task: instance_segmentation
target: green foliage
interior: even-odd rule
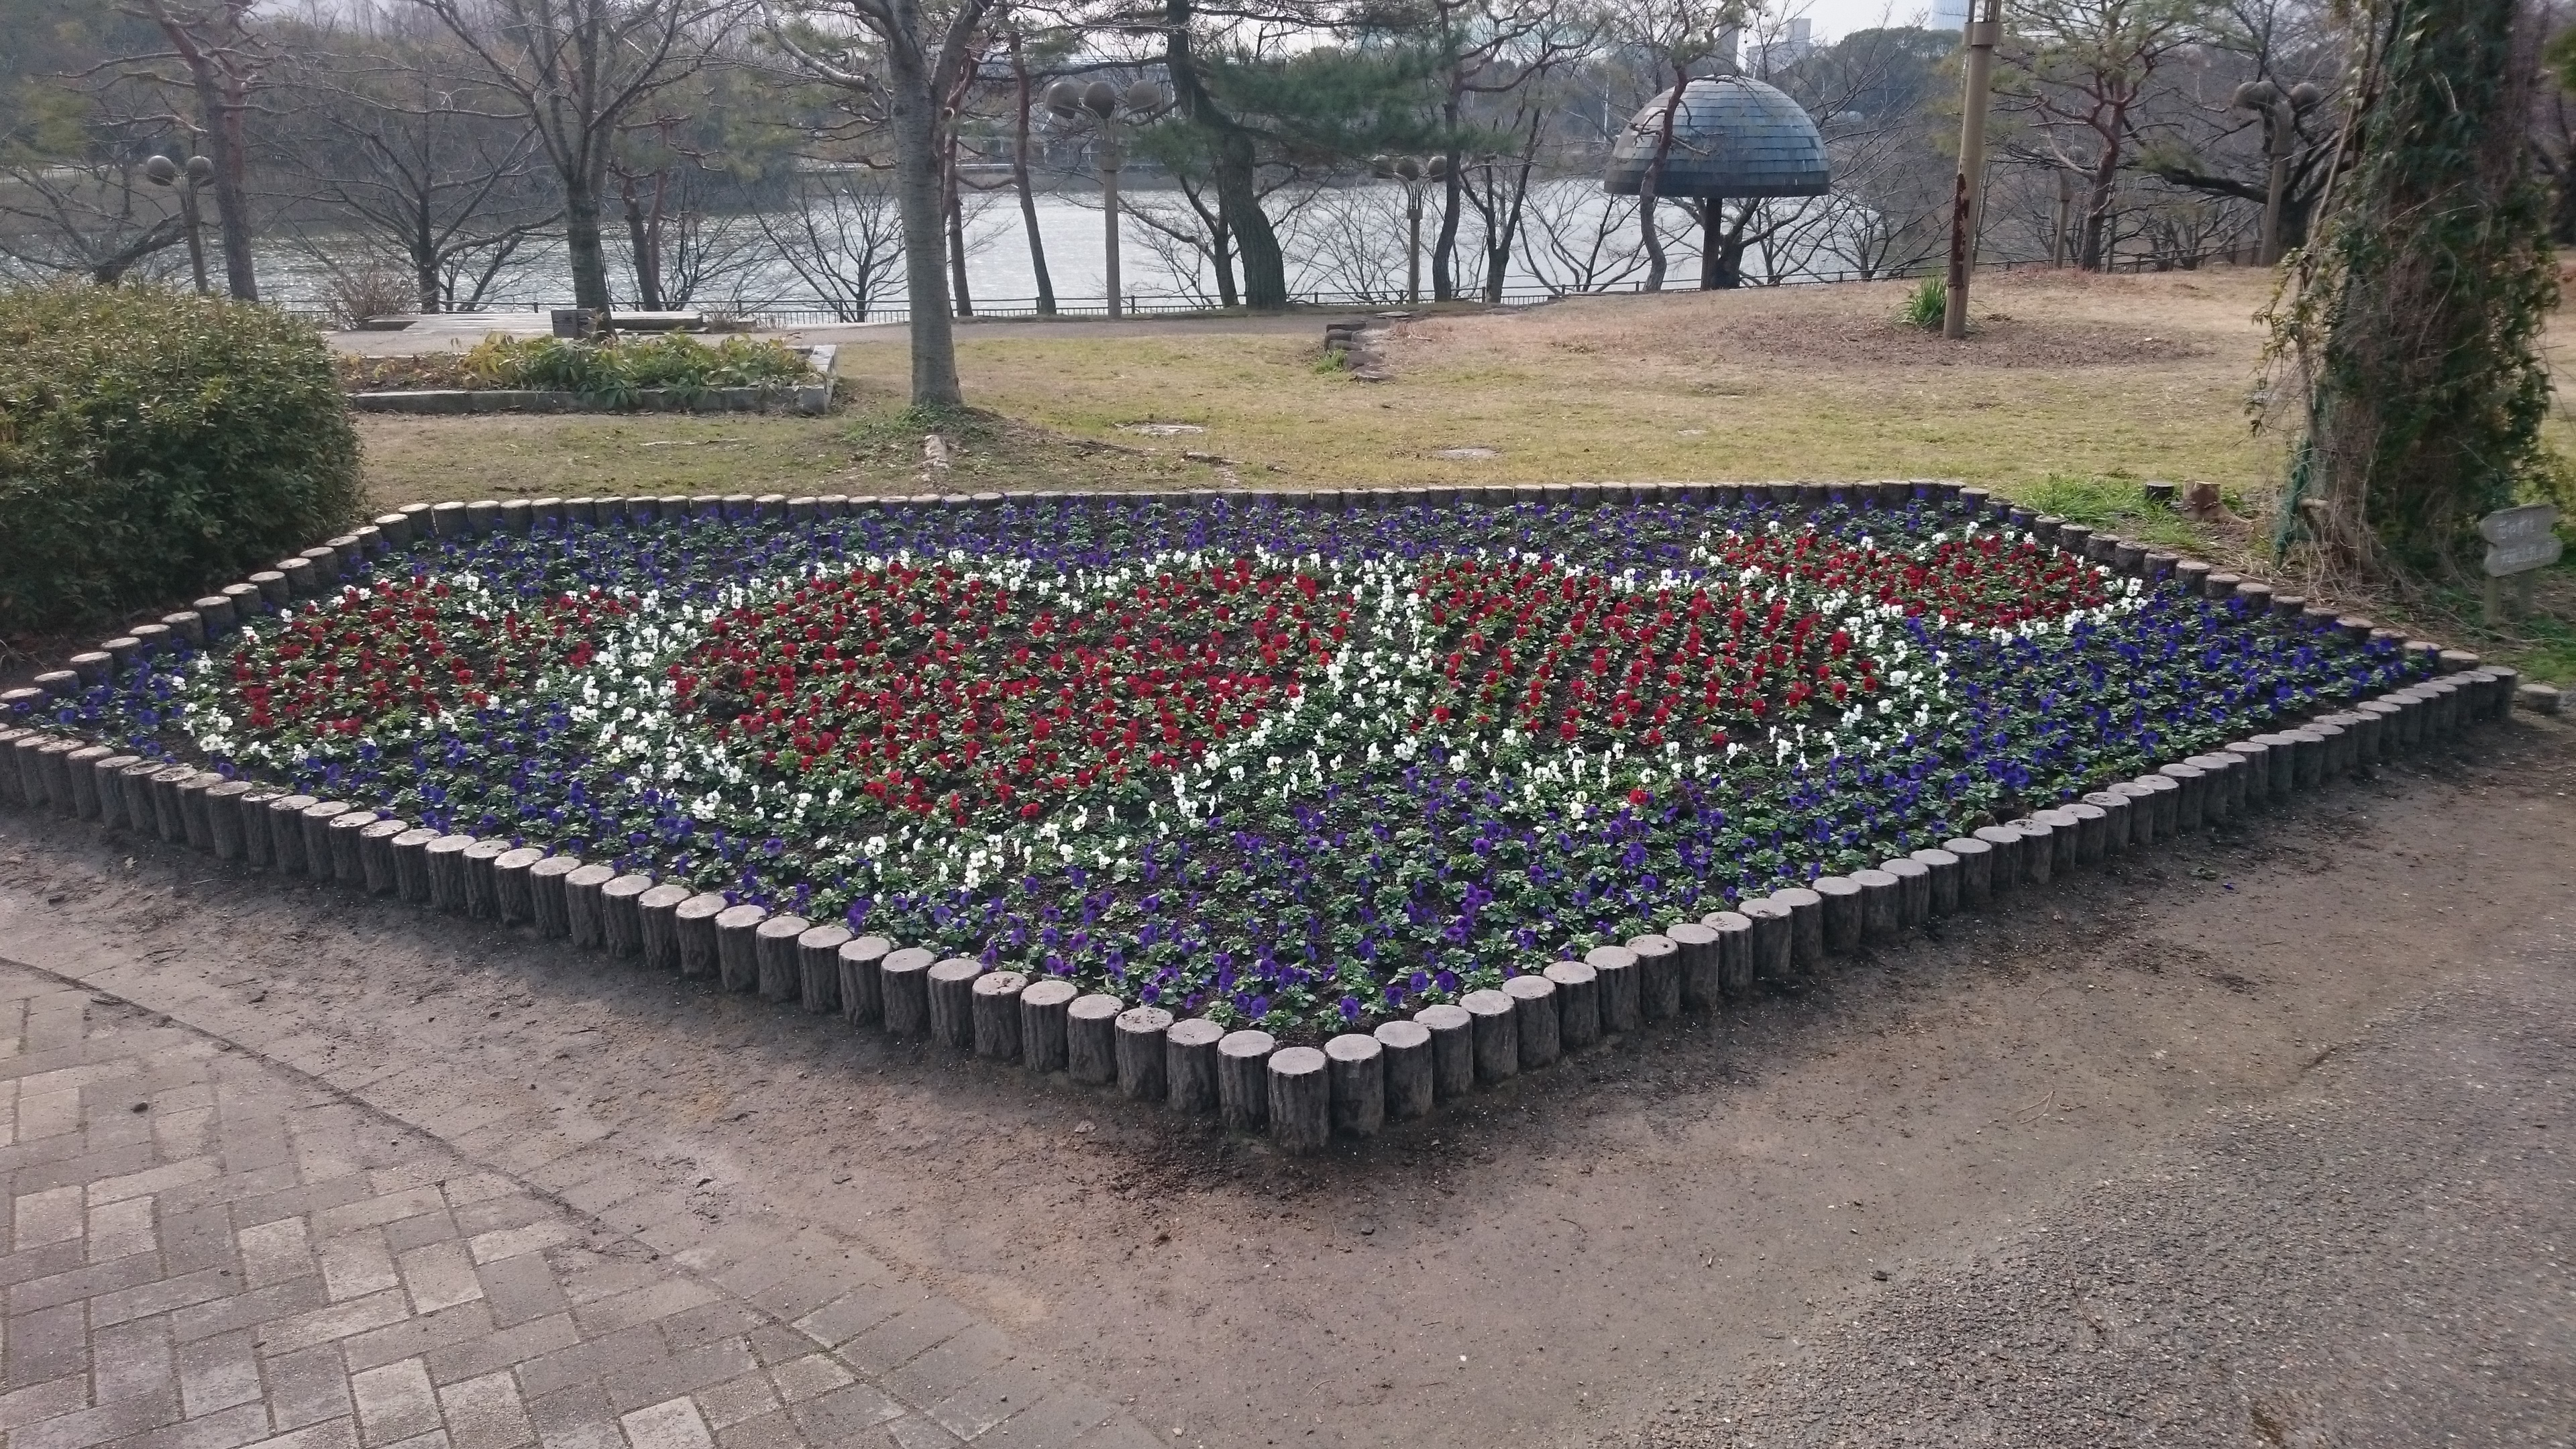
[[[2203,541],[2190,524],[2170,507],[2147,503],[2140,480],[2126,476],[2050,473],[2037,486],[2011,491],[2014,501],[2050,515],[2100,531],[2114,532],[2146,543],[2188,550],[2200,547]]]
[[[313,329],[277,311],[172,292],[80,286],[25,290],[0,296],[0,630],[65,628],[118,611],[189,595],[261,567],[346,525],[359,510],[359,448],[324,345]]]
[[[1938,331],[1943,327],[1946,317],[1948,297],[1945,279],[1937,276],[1926,276],[1909,295],[1900,313],[1900,319],[1906,324],[1925,331]]]
[[[775,341],[731,336],[713,347],[677,332],[645,338],[612,337],[600,341],[510,337],[496,332],[465,354],[461,368],[472,386],[495,389],[525,389],[571,392],[613,408],[631,406],[645,389],[701,390],[810,382],[814,374],[805,354]]]
[[[2421,574],[2452,571],[2469,552],[2475,518],[2510,503],[2549,469],[2540,436],[2550,389],[2537,335],[2557,296],[2547,240],[2548,197],[2531,174],[2524,132],[2530,100],[2523,19],[2514,0],[2376,0],[2362,14],[2374,47],[2359,82],[2357,157],[2317,243],[2298,257],[2293,295],[2274,311],[2276,353],[2296,357],[2307,379],[2306,435],[2296,446],[2274,539],[2277,552],[2312,540],[2333,565]]]

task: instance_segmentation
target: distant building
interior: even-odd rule
[[[1964,33],[1969,19],[1969,0],[1932,0],[1926,28],[1938,31],[1951,31]]]
[[[1781,31],[1772,39],[1759,45],[1755,58],[1755,68],[1759,74],[1772,75],[1785,70],[1816,50],[1811,21],[1806,18],[1791,18],[1784,21]]]

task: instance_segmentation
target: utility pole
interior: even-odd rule
[[[1965,34],[1967,57],[1961,145],[1954,195],[1944,337],[1953,340],[1965,338],[1970,277],[1973,267],[1984,170],[1993,52],[2000,39],[2000,0],[1984,0],[1984,18],[1969,22]]]

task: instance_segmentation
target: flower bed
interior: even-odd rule
[[[1336,514],[1252,499],[1031,500],[976,508],[889,506],[800,519],[661,518],[438,539],[380,557],[336,595],[264,614],[204,653],[172,647],[49,707],[57,725],[104,742],[377,806],[444,831],[533,842],[770,906],[1296,1040],[1367,1025],[1787,884],[1850,870],[2426,674],[2394,644],[2112,573],[1949,501],[1801,512],[1720,495],[1598,507],[1468,503]]]

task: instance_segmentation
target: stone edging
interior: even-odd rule
[[[2221,748],[1845,877],[1828,876],[1538,970],[1317,1048],[1280,1046],[1272,1037],[1001,970],[930,944],[906,945],[503,840],[441,834],[352,804],[113,753],[105,746],[22,728],[0,728],[0,801],[146,832],[238,863],[315,877],[464,916],[530,926],[541,936],[883,1030],[1196,1113],[1219,1112],[1229,1128],[1266,1131],[1287,1151],[1315,1151],[1336,1135],[1360,1136],[1648,1023],[1812,976],[1826,958],[2308,789],[2511,712],[2519,675],[2191,560],[2041,515],[1949,481],[1894,480],[1851,484],[1526,485],[1382,490],[1205,490],[1159,496],[1194,502],[1267,496],[1287,506],[1351,513],[1419,503],[1769,501],[1791,508],[1958,500],[2070,554],[2137,576],[2363,638],[2389,641],[2447,668],[2442,676]],[[1100,506],[1129,494],[1032,492],[873,498],[754,495],[456,502],[408,506],[82,655],[0,702],[74,692],[176,635],[200,646],[254,611],[325,593],[369,558],[428,541],[563,522],[834,517],[875,508],[985,509],[1044,498]]]

